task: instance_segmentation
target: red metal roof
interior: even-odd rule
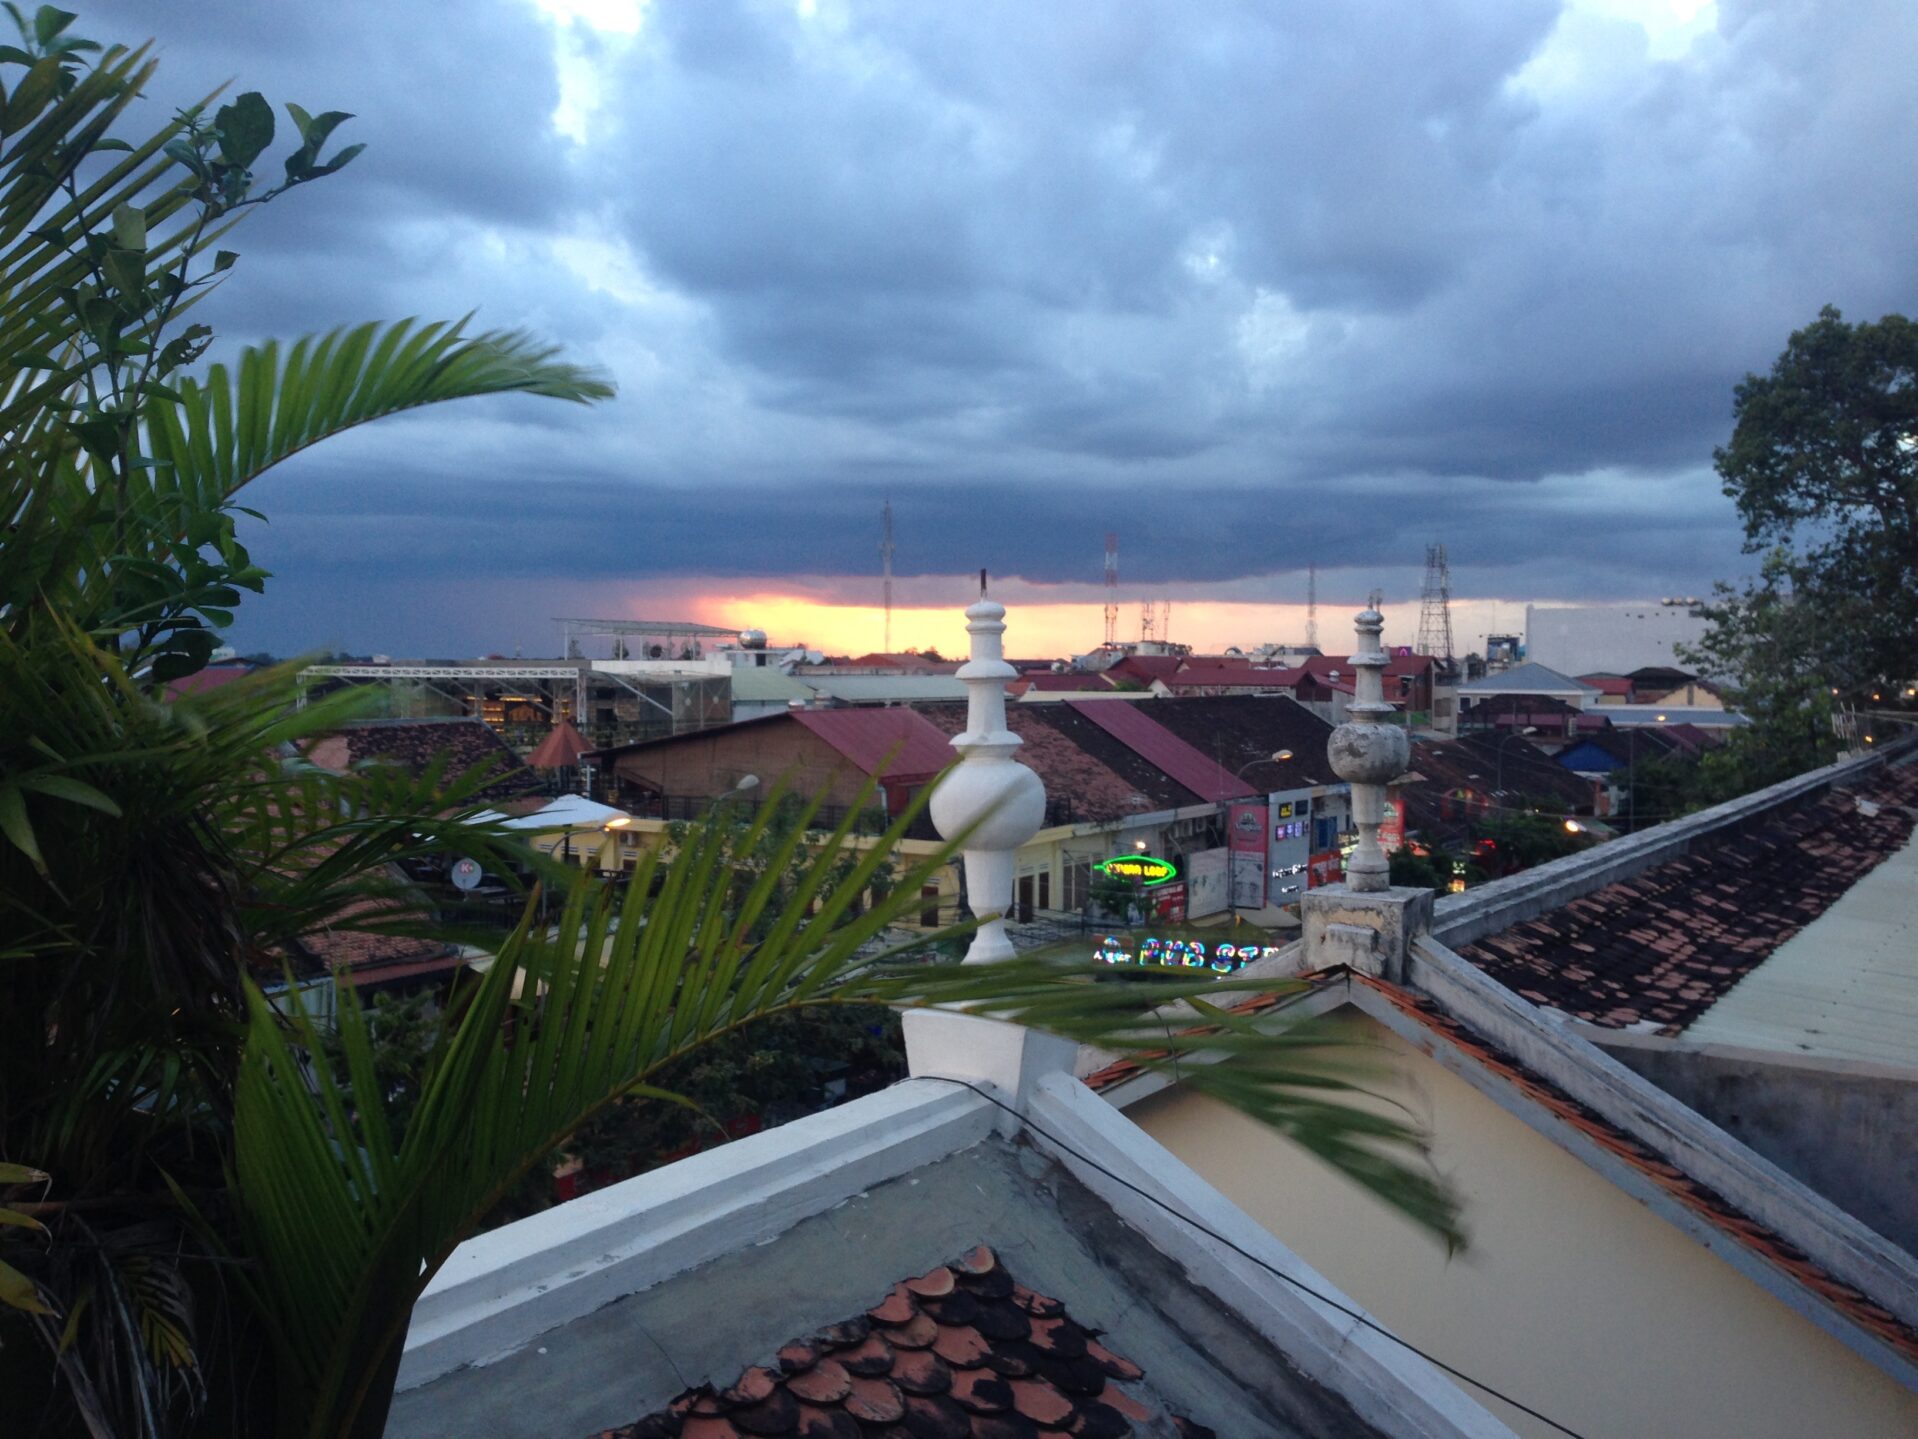
[[[1215,668],[1189,668],[1163,678],[1163,683],[1169,688],[1228,686],[1240,688],[1259,688],[1290,689],[1296,682],[1296,671],[1260,670],[1247,667],[1222,667]]]
[[[244,677],[252,672],[251,667],[244,665],[217,665],[206,667],[188,676],[169,682],[166,688],[166,696],[169,700],[218,688]]]
[[[846,709],[789,711],[790,716],[869,776],[882,771],[891,779],[926,777],[938,773],[957,758],[945,735],[914,710],[899,707],[855,707]]]
[[[527,763],[536,768],[568,768],[577,766],[580,755],[589,747],[570,720],[561,718],[528,757]]]
[[[1251,797],[1259,793],[1229,770],[1151,719],[1138,704],[1124,701],[1066,701],[1067,706],[1202,799],[1214,801]]]

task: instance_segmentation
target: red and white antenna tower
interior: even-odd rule
[[[1109,532],[1105,537],[1104,580],[1106,597],[1104,609],[1104,645],[1109,646],[1116,644],[1116,629],[1118,618],[1118,535]]]

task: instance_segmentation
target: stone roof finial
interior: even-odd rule
[[[962,855],[970,907],[984,922],[976,932],[964,962],[977,963],[1009,958],[1015,953],[1005,930],[1004,917],[1011,905],[1016,850],[1036,834],[1044,821],[1045,790],[1037,774],[1012,757],[1023,741],[1007,727],[1005,685],[1018,672],[1003,659],[1004,607],[984,596],[986,574],[981,570],[981,598],[965,610],[971,637],[970,658],[955,674],[968,688],[967,729],[950,741],[962,758],[936,788],[929,807],[936,830],[949,840],[971,829]]]
[[[1380,644],[1384,617],[1372,606],[1356,615],[1355,626],[1360,645],[1353,656],[1355,699],[1348,707],[1349,720],[1335,729],[1328,742],[1328,756],[1334,772],[1351,784],[1353,815],[1360,837],[1346,869],[1346,884],[1353,892],[1381,892],[1389,887],[1389,863],[1377,835],[1383,819],[1386,785],[1406,771],[1410,758],[1410,741],[1405,729],[1384,721],[1394,710],[1383,698],[1382,672],[1389,662]]]

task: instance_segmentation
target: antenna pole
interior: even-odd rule
[[[1318,647],[1318,625],[1316,587],[1316,564],[1308,564],[1306,647],[1316,651]]]
[[[892,654],[893,566],[894,540],[892,506],[888,495],[882,510],[882,537],[880,548],[883,575],[882,588],[884,618],[883,653]]]
[[[1118,598],[1118,536],[1114,533],[1108,533],[1105,538],[1104,580],[1105,592],[1104,619],[1104,644],[1108,647],[1115,645],[1119,609]]]

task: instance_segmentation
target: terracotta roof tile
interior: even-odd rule
[[[1610,1028],[1651,1022],[1667,1033],[1677,1034],[1911,837],[1918,798],[1918,766],[1875,775],[1861,791],[1832,791],[1812,805],[1769,815],[1752,828],[1711,839],[1682,855],[1461,949],[1461,955],[1531,1001]],[[1882,806],[1866,816],[1855,803],[1860,794]]]
[[[658,1412],[619,1428],[601,1431],[592,1439],[721,1439],[737,1436],[814,1439],[1030,1439],[1051,1434],[1117,1439],[1140,1432],[1164,1433],[1166,1422],[1187,1439],[1210,1439],[1212,1431],[1177,1416],[1160,1416],[1149,1395],[1124,1389],[1144,1377],[1139,1366],[1099,1344],[1099,1332],[1075,1323],[1060,1302],[1019,1286],[990,1249],[981,1245],[949,1264],[901,1282],[872,1308],[779,1350],[775,1365],[749,1367],[727,1388],[690,1388]]]

